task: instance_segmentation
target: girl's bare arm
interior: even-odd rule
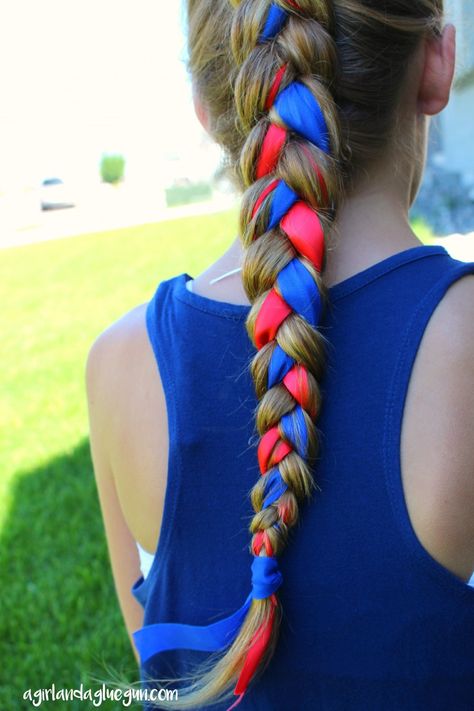
[[[118,497],[112,469],[109,462],[107,445],[108,439],[107,423],[109,419],[107,415],[108,392],[106,375],[107,361],[107,338],[99,337],[91,347],[86,364],[86,384],[89,420],[90,445],[96,482],[113,576],[119,603],[137,662],[138,656],[131,634],[143,625],[143,609],[130,592],[130,588],[140,575],[139,559],[135,542],[125,521]]]

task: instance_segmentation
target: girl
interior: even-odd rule
[[[109,327],[94,343],[87,362],[91,447],[112,565],[122,611],[150,690],[166,683],[180,691],[178,701],[152,701],[147,708],[231,708],[283,711],[308,707],[330,711],[468,710],[474,705],[474,406],[474,264],[453,260],[442,246],[422,246],[410,227],[407,215],[422,181],[430,116],[438,114],[448,102],[455,64],[455,27],[443,24],[442,0],[187,0],[189,59],[197,113],[211,135],[223,146],[243,194],[238,236],[219,260],[194,279],[186,272],[160,283],[151,298]],[[142,555],[141,576],[135,541]]]

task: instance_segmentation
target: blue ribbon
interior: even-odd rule
[[[272,197],[272,201],[270,209],[269,222],[267,226],[267,231],[278,225],[281,220],[290,209],[299,199],[298,195],[281,179],[278,184],[271,194]]]
[[[199,626],[176,623],[159,623],[145,626],[133,633],[134,643],[139,653],[142,664],[158,653],[173,649],[186,649],[211,652],[223,649],[234,640],[251,604],[252,595],[250,594],[242,607],[230,616],[215,623],[205,626]]]
[[[269,366],[267,377],[267,389],[269,389],[276,384],[281,382],[285,376],[289,371],[295,365],[295,361],[277,344],[274,349],[271,356]]]
[[[287,12],[275,4],[272,4],[269,9],[264,28],[260,36],[260,41],[263,41],[273,39],[282,29],[287,19]]]
[[[263,508],[265,509],[277,500],[288,489],[287,485],[284,481],[278,468],[277,467],[265,475],[265,490]]]
[[[265,599],[275,592],[280,586],[283,580],[282,575],[278,568],[278,562],[275,557],[263,556],[258,556],[254,558],[252,565],[252,597],[256,599]]]
[[[329,133],[325,119],[319,104],[309,89],[303,84],[299,82],[293,82],[280,92],[275,101],[274,105],[280,116],[288,127],[297,133],[305,137],[323,151],[329,154],[330,148]]]
[[[302,316],[316,329],[318,325],[321,312],[321,299],[318,287],[311,274],[301,261],[295,258],[288,263],[280,272],[277,279],[277,283],[281,294],[283,298],[292,308],[297,314]]]
[[[296,405],[294,409],[289,413],[285,414],[281,419],[280,422],[284,435],[291,443],[294,449],[301,457],[306,458],[307,454],[308,440],[308,435],[306,423],[301,405]]]
[[[274,593],[282,583],[283,579],[275,557],[260,556],[254,558],[252,565],[252,590],[241,608],[228,617],[206,626],[191,625],[178,623],[160,623],[144,626],[132,634],[142,664],[159,652],[175,649],[186,649],[211,652],[223,649],[232,643],[237,635],[251,604],[252,599],[264,599]]]

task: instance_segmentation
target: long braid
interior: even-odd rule
[[[243,145],[240,162],[240,179],[245,189],[240,218],[240,235],[245,251],[242,280],[252,306],[245,324],[257,352],[250,366],[257,396],[256,427],[260,437],[257,454],[261,476],[250,493],[255,514],[251,522],[252,590],[242,607],[229,617],[206,627],[162,623],[146,626],[133,634],[143,662],[161,650],[184,647],[224,653],[219,658],[207,661],[190,677],[193,681],[173,703],[173,708],[194,708],[230,697],[233,684],[238,705],[251,682],[269,662],[277,642],[281,611],[276,591],[283,582],[277,560],[298,517],[299,504],[310,495],[316,485],[310,472],[318,454],[318,435],[315,423],[322,402],[318,384],[324,372],[325,339],[317,329],[328,295],[321,278],[325,257],[325,235],[333,220],[340,191],[338,156],[340,139],[337,111],[329,88],[337,70],[335,45],[331,35],[332,18],[327,1],[283,0],[269,4],[267,0],[244,0],[236,5],[231,32],[232,51],[238,68],[235,84],[235,101]]]
[[[246,324],[249,336],[258,350],[250,367],[257,395],[256,424],[259,435],[258,456],[261,478],[252,489],[251,498],[255,513],[250,526],[252,555],[278,557],[287,541],[289,529],[297,522],[299,504],[310,495],[316,485],[310,472],[318,451],[316,420],[321,405],[320,380],[324,370],[325,340],[317,328],[328,294],[320,275],[325,261],[325,234],[333,215],[339,187],[337,158],[339,147],[337,111],[328,86],[337,71],[335,46],[331,34],[331,16],[327,2],[267,2],[240,1],[232,26],[232,49],[240,70],[235,85],[236,108],[243,131],[248,134],[240,160],[241,181],[247,189],[241,205],[240,236],[246,250],[242,273],[243,284],[252,306]],[[242,695],[254,674],[264,665],[274,647],[280,619],[278,597],[275,593],[259,602],[265,620],[254,635],[234,693]],[[315,75],[314,46],[318,46],[318,79]],[[263,31],[256,37],[255,28],[261,25],[262,16],[266,17]]]

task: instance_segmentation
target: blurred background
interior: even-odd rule
[[[191,110],[190,87],[184,64],[185,54],[179,1],[165,4],[142,0],[132,7],[131,2],[103,0],[97,3],[52,0],[36,3],[21,0],[1,12],[0,51],[2,99],[0,111],[0,244],[9,246],[103,228],[122,226],[163,218],[164,208],[212,199],[216,204],[224,186],[215,181],[221,153],[207,137]]]
[[[27,689],[94,687],[94,675],[110,680],[113,669],[137,681],[136,667],[114,593],[90,458],[83,368],[91,343],[100,332],[131,308],[150,299],[159,281],[186,271],[194,276],[223,254],[237,230],[237,200],[222,172],[220,151],[211,143],[193,114],[190,85],[185,68],[185,41],[180,3],[151,0],[17,0],[0,5],[0,378],[0,567],[2,574],[0,613],[0,708],[8,711],[32,707],[22,696]],[[456,23],[458,52],[456,76],[450,104],[431,124],[428,161],[423,184],[409,217],[423,242],[443,244],[458,259],[474,261],[474,47],[474,6],[470,0],[448,0],[447,20]],[[91,708],[78,700],[54,703],[55,710]],[[113,702],[103,708],[119,708]]]

